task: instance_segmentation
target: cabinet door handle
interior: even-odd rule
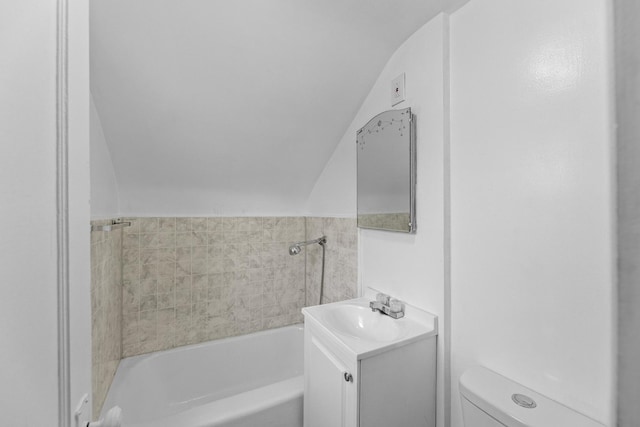
[[[347,372],[344,373],[344,378],[346,382],[353,382],[353,378],[351,374]]]

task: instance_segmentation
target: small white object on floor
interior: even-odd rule
[[[115,406],[108,411],[103,419],[96,421],[88,423],[86,427],[121,427],[122,421],[122,411],[119,406]]]

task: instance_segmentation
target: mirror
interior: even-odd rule
[[[386,111],[376,116],[357,132],[357,226],[363,228],[411,233],[416,231],[415,212],[415,119],[409,107],[405,109]]]

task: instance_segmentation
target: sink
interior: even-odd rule
[[[377,290],[368,287],[363,297],[327,304],[302,308],[305,319],[305,325],[320,330],[343,344],[348,351],[357,355],[358,360],[372,356],[428,337],[437,335],[437,317],[406,303],[404,317],[396,319],[376,311],[371,310],[368,303],[376,299]]]
[[[383,314],[373,311],[369,308],[354,304],[343,304],[330,308],[324,316],[327,325],[337,332],[358,339],[363,339],[380,342],[388,342],[400,339],[407,333],[406,328],[402,328],[399,321]]]

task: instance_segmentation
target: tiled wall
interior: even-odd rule
[[[101,408],[121,357],[121,323],[122,303],[121,271],[122,231],[112,231],[110,232],[91,232],[91,293],[92,315],[92,379],[93,413],[97,416]],[[93,221],[91,225],[98,225],[110,223],[110,221]]]
[[[125,218],[133,224],[121,231],[92,233],[92,269],[94,414],[98,414],[120,359],[124,357],[302,322],[301,308],[318,304],[323,249],[318,245],[306,246],[298,256],[289,256],[288,248],[292,243],[327,236],[324,295],[323,303],[353,298],[357,295],[357,231],[355,219],[287,217],[217,218]]]
[[[288,247],[293,241],[305,240],[305,217],[217,217],[213,218],[129,218],[133,225],[125,230],[123,245],[123,357],[302,322],[300,311],[305,301],[305,256],[289,256]]]
[[[306,217],[306,240],[315,239],[323,235],[327,235],[327,240],[325,260],[325,276],[323,298],[322,304],[353,298],[357,296],[357,233],[356,218],[351,218]],[[317,305],[319,301],[322,261],[322,248],[317,244],[306,248],[307,263],[306,268],[306,306]]]

